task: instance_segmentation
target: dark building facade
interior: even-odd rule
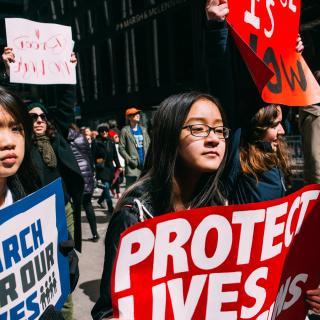
[[[81,107],[82,118],[85,120],[112,117],[122,118],[124,109],[129,106],[138,106],[146,110],[158,105],[168,95],[185,90],[197,89],[217,94],[215,85],[208,86],[209,71],[205,62],[206,49],[204,38],[205,29],[204,18],[204,10],[205,0],[57,0],[31,0],[26,3],[26,15],[31,19],[42,22],[54,22],[72,26],[75,47],[78,57],[78,103]],[[320,4],[318,0],[302,0],[301,30],[306,49],[304,54],[308,63],[312,69],[319,68],[320,44]],[[236,117],[238,109],[235,102],[237,94],[247,82],[243,82],[235,92],[222,93],[221,99],[232,122]],[[233,56],[232,63],[236,65],[236,72],[246,72],[234,46],[231,51]],[[52,100],[55,92],[44,87],[41,93]],[[220,60],[210,67],[211,78],[216,76],[212,70],[219,69]],[[229,98],[234,95],[235,99]]]

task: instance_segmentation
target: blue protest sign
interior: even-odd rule
[[[59,243],[68,238],[64,204],[64,197],[60,178],[52,183],[6,208],[0,210],[0,320],[8,319],[13,320],[23,319],[33,320],[39,318],[48,305],[53,304],[58,310],[62,307],[70,291],[68,258],[62,255],[58,249]]]

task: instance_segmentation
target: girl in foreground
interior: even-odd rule
[[[40,183],[34,168],[31,161],[30,152],[24,152],[31,149],[31,143],[32,125],[28,114],[20,99],[14,94],[1,87],[0,88],[0,209],[8,206],[14,202],[35,191],[39,188]]]
[[[0,210],[30,194],[41,188],[41,182],[31,160],[32,135],[33,129],[31,119],[26,108],[18,96],[4,88],[0,87]],[[64,241],[61,245],[62,250],[65,255],[69,254],[69,263],[71,267],[75,268],[74,264],[77,264],[77,258],[75,253],[72,249],[72,243],[69,241]],[[63,319],[60,313],[51,306],[49,306],[41,317],[41,320],[52,319]],[[77,280],[76,279],[69,284],[74,289]],[[78,275],[70,274],[70,277],[78,278]]]
[[[120,200],[108,228],[105,243],[105,259],[100,291],[100,297],[92,311],[93,319],[103,319],[112,315],[111,295],[110,291],[111,273],[120,235],[126,229],[134,224],[154,216],[170,212],[215,205],[225,205],[225,199],[220,189],[220,179],[225,160],[226,140],[229,136],[229,130],[225,125],[225,119],[219,103],[212,96],[195,92],[190,92],[171,96],[162,102],[154,117],[153,135],[144,170],[140,179],[128,189]]]

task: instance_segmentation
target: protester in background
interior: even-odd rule
[[[87,219],[89,223],[92,235],[92,241],[97,242],[100,238],[97,231],[97,227],[95,213],[91,202],[94,189],[93,161],[89,144],[85,136],[79,132],[79,128],[75,124],[71,124],[69,129],[68,140],[74,155],[77,161],[82,175],[84,180],[84,188],[82,200],[82,204],[86,214]]]
[[[306,184],[320,183],[320,102],[319,104],[300,108],[299,113],[299,123],[300,129],[302,136],[303,147],[304,161],[304,176]],[[315,77],[320,85],[320,69],[314,73]]]
[[[35,101],[28,104],[27,108],[29,115],[33,122],[33,146],[31,150],[31,156],[42,185],[44,186],[61,177],[63,186],[66,214],[68,230],[74,240],[76,249],[81,252],[81,201],[83,189],[83,179],[77,162],[67,141],[69,126],[73,121],[74,116],[73,111],[73,107],[75,103],[75,86],[71,85],[61,85],[57,86],[58,104],[54,112],[52,112],[52,122],[48,118],[49,114],[47,109],[42,103]],[[11,48],[6,47],[2,56],[7,72],[10,70],[10,63],[14,62],[14,53]],[[72,299],[70,295],[64,306],[62,311],[63,315],[66,320],[72,320],[73,310]],[[77,59],[73,52],[69,61],[76,65]]]
[[[42,103],[34,101],[28,104],[27,107],[30,116],[33,122],[33,138],[34,146],[32,149],[32,157],[41,179],[43,185],[47,185],[61,176],[64,192],[67,221],[69,232],[73,235],[77,249],[81,252],[81,205],[84,182],[77,162],[67,141],[69,124],[66,115],[67,103],[63,106],[59,105],[56,111],[60,110],[63,114],[61,118],[56,116],[52,120],[48,120],[49,116],[46,108]],[[68,88],[65,94],[70,95],[71,100],[73,100],[72,95],[73,88]],[[70,122],[73,117],[72,109],[70,109]]]
[[[81,127],[81,132],[86,138],[88,142],[90,147],[91,147],[92,139],[92,132],[90,128],[91,127],[83,127],[82,129]]]
[[[122,156],[120,155],[119,150],[119,136],[116,132],[112,131],[109,131],[109,137],[112,138],[115,144],[116,149],[121,168],[117,168],[115,172],[114,178],[111,185],[111,190],[112,194],[116,196],[117,199],[120,199],[121,195],[120,190],[120,185],[123,181],[123,173],[125,166],[125,162]]]
[[[117,204],[116,211],[111,220],[107,231],[106,240],[104,267],[100,289],[100,296],[92,311],[93,320],[101,319],[112,315],[111,294],[111,288],[110,284],[112,268],[120,236],[123,231],[132,225],[149,218],[170,212],[215,205],[225,205],[225,199],[220,188],[220,179],[224,164],[226,141],[229,135],[229,129],[225,127],[225,120],[220,106],[216,99],[209,95],[195,92],[190,92],[171,96],[162,102],[154,117],[153,135],[144,170],[140,179],[128,189]]]
[[[248,106],[245,119],[241,124],[241,129],[238,129],[230,139],[230,151],[224,180],[228,193],[228,198],[229,202],[235,204],[255,202],[276,199],[282,197],[286,194],[287,185],[289,185],[290,170],[289,151],[288,147],[283,137],[285,133],[281,123],[282,119],[282,111],[280,105],[265,105],[261,108],[257,108],[257,105],[263,105],[262,100],[253,93],[251,99],[251,104],[247,100],[244,104]],[[208,28],[213,28],[216,34],[219,30],[223,35],[227,29],[221,21],[224,21],[229,11],[228,6],[228,2],[224,0],[219,1],[207,0],[206,13],[208,19],[218,21],[217,25],[208,24]],[[296,48],[297,52],[302,52],[303,46],[300,36],[298,36]],[[226,44],[220,42],[216,44],[226,48]],[[216,40],[223,38],[215,36]],[[227,38],[223,37],[225,42]],[[213,42],[213,46],[217,43]]]
[[[91,132],[91,136],[92,142],[95,138],[96,139],[99,134],[100,133],[96,130],[92,130]]]
[[[48,121],[47,110],[44,105],[38,102],[32,102],[27,107],[30,116],[33,122],[33,140],[34,144],[31,152],[32,158],[35,164],[38,173],[39,173],[42,184],[46,185],[60,177],[62,178],[68,231],[72,236],[75,242],[75,248],[81,252],[81,205],[83,189],[83,179],[77,162],[63,132],[64,126],[69,124],[66,122],[66,113],[62,110],[64,106],[60,105],[57,110],[63,111],[63,119],[60,123],[61,118],[55,116],[55,127]],[[73,305],[71,295],[61,311],[65,320],[73,320]]]
[[[110,131],[113,131],[117,133],[119,137],[120,133],[120,129],[118,128],[118,124],[116,120],[114,119],[110,119],[108,122],[109,127]]]
[[[286,186],[289,180],[290,174],[290,169],[289,152],[288,147],[283,138],[285,132],[281,124],[282,118],[282,114],[281,107],[277,105],[269,105],[260,109],[251,119],[246,128],[238,129],[231,138],[227,164],[224,175],[225,186],[227,190],[228,198],[230,204],[236,204],[258,202],[280,198],[286,195]]]
[[[102,181],[103,185],[103,190],[98,200],[98,204],[104,209],[104,202],[106,199],[109,214],[113,213],[113,205],[110,190],[111,185],[114,178],[115,169],[119,169],[121,168],[117,154],[116,148],[113,140],[108,137],[109,128],[107,124],[103,124],[98,127],[99,136],[93,141],[92,146],[92,151],[95,159],[96,179]]]
[[[247,126],[243,126],[242,131],[238,130],[230,142],[229,162],[226,167],[224,177],[228,200],[235,204],[261,201],[275,199],[281,197],[285,192],[285,180],[289,175],[290,171],[288,159],[289,153],[286,144],[282,138],[285,132],[281,124],[282,118],[282,112],[280,106],[276,105],[270,105],[261,108],[252,116],[246,117],[249,119]],[[206,14],[208,19],[218,21],[218,25],[210,26],[216,30],[225,26],[220,21],[224,21],[229,11],[227,0],[207,0],[206,5]],[[306,301],[310,309],[316,313],[320,313],[320,288],[306,291]],[[298,34],[296,47],[296,51],[301,53],[304,48],[300,37]],[[313,315],[309,315],[309,319],[315,319],[319,316]],[[226,43],[218,43],[224,47],[226,47]],[[227,37],[223,37],[225,42]]]
[[[119,151],[122,156],[125,160],[125,168],[126,186],[127,188],[137,180],[141,173],[142,167],[143,169],[146,154],[150,143],[150,139],[146,129],[139,125],[141,115],[140,114],[141,110],[134,108],[130,108],[126,110],[126,119],[129,124],[123,128],[122,127],[120,138],[119,147]]]

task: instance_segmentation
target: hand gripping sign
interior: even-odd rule
[[[34,320],[39,318],[48,305],[54,305],[58,310],[62,307],[70,291],[68,258],[63,256],[58,250],[58,243],[68,238],[64,206],[64,198],[62,189],[61,180],[57,180],[44,188],[0,211],[0,319],[5,320],[9,319],[14,320],[22,319],[27,320]]]
[[[310,185],[287,197],[272,201],[242,205],[210,207],[163,215],[136,225],[126,230],[121,236],[117,257],[114,264],[112,279],[112,296],[114,315],[126,319],[145,319],[160,320],[177,319],[238,320],[242,319],[271,320],[275,319],[292,320],[303,320],[306,314],[305,291],[316,288],[320,281],[319,241],[320,215],[320,185]]]
[[[70,61],[72,51],[74,43],[72,39],[71,27],[55,24],[41,23],[19,18],[5,18],[7,41],[7,46],[13,49],[15,56],[15,62],[10,64],[10,81],[18,83],[45,84],[76,84],[76,77],[75,68]]]
[[[305,62],[301,54],[297,53],[295,49],[299,26],[300,12],[300,0],[228,0],[230,12],[227,18],[230,27],[235,41],[257,87],[261,94],[263,100],[268,103],[282,104],[292,106],[305,106],[315,104],[320,102],[320,87]]]

